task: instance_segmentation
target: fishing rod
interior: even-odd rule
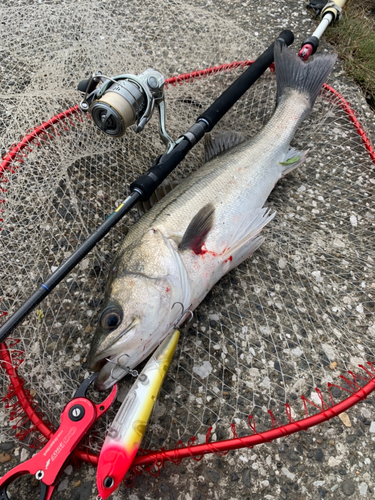
[[[38,304],[45,298],[116,224],[123,218],[138,201],[146,201],[169,174],[178,166],[188,153],[217,123],[266,70],[274,61],[273,42],[245,72],[232,83],[179,139],[172,145],[166,134],[163,141],[168,148],[167,153],[158,157],[152,167],[130,185],[131,193],[103,223],[72,253],[0,328],[0,343],[4,342],[9,335]],[[155,107],[159,107],[160,133],[163,133],[163,115],[164,111],[163,100],[163,76],[151,69],[155,73],[145,72],[137,77],[133,75],[121,75],[112,79],[97,73],[79,85],[79,90],[86,91],[80,108],[86,112],[91,110],[95,124],[109,135],[116,137],[122,135],[128,126],[135,124],[139,133],[150,118]],[[279,36],[288,46],[295,40],[292,31],[284,30]],[[104,84],[97,92],[96,87],[100,81]],[[128,100],[127,104],[121,100]]]
[[[321,18],[321,22],[311,36],[308,36],[302,45],[302,47],[299,53],[299,57],[305,62],[311,55],[315,53],[319,45],[319,40],[328,26],[333,23],[341,17],[342,9],[346,2],[346,0],[337,0],[333,1],[323,0],[311,0],[307,7],[314,9],[316,13],[316,17],[320,14]]]

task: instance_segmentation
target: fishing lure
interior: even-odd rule
[[[124,400],[108,432],[99,457],[97,472],[97,486],[99,494],[96,500],[105,500],[116,490],[128,471],[135,457],[145,433],[147,424],[177,345],[180,332],[176,330],[169,334],[153,354]]]

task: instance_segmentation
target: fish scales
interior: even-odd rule
[[[138,223],[131,227],[127,236],[120,248],[120,253],[135,240],[143,236],[146,230],[153,227],[162,229],[167,236],[177,235],[182,236],[191,220],[198,210],[210,202],[215,203],[215,217],[220,223],[216,222],[215,227],[207,237],[207,249],[222,232],[222,225],[230,223],[234,215],[242,213],[246,216],[254,209],[262,206],[276,183],[282,176],[282,168],[279,163],[284,157],[295,132],[308,107],[306,100],[299,99],[300,95],[293,90],[288,97],[277,109],[275,113],[256,140],[251,139],[237,146],[223,155],[212,159],[179,185],[140,219]],[[277,146],[270,150],[269,145],[277,141]]]
[[[224,153],[214,157],[164,197],[130,229],[116,256],[107,285],[103,311],[90,349],[89,360],[92,369],[101,371],[95,382],[99,389],[107,389],[119,378],[114,375],[114,367],[123,367],[123,374],[135,366],[151,352],[173,328],[182,323],[191,310],[195,308],[219,279],[253,253],[264,240],[258,233],[274,216],[264,206],[268,196],[280,178],[303,162],[306,154],[289,147],[297,127],[310,111],[317,95],[335,62],[335,55],[317,57],[312,63],[305,64],[279,41],[275,45],[275,61],[277,80],[277,106],[274,114],[265,127],[253,138],[242,142],[237,133],[220,134],[206,144],[207,152],[215,153],[227,149]]]

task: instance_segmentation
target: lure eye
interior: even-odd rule
[[[104,310],[100,318],[99,322],[102,328],[112,330],[116,329],[121,323],[122,319],[120,312],[117,309],[111,308],[110,309]]]

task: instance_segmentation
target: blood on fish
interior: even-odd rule
[[[231,262],[233,259],[233,257],[231,256],[223,262],[225,262],[225,263],[229,261]]]
[[[200,247],[192,248],[192,249],[196,255],[201,255],[210,254],[215,257],[218,255],[214,252],[210,251],[206,248],[204,244],[203,243]]]
[[[201,255],[207,252],[206,247],[205,249],[204,244],[201,243],[201,238],[199,235],[193,242],[191,246],[192,251],[197,255]]]

